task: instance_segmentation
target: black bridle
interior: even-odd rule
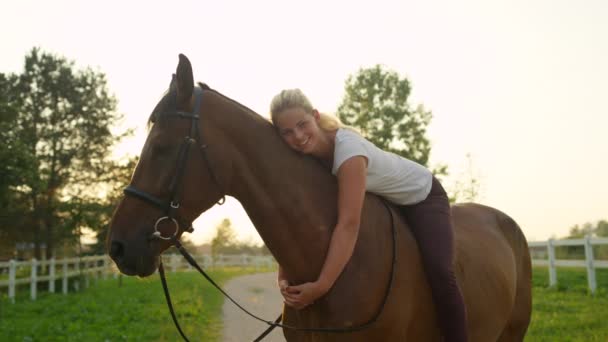
[[[169,200],[164,200],[139,189],[131,184],[124,189],[125,195],[137,198],[162,210],[164,215],[157,219],[150,239],[158,239],[170,241],[184,257],[190,265],[199,271],[210,283],[239,308],[254,319],[270,325],[254,342],[260,341],[276,327],[303,332],[348,333],[364,330],[376,322],[385,306],[392,287],[396,260],[396,233],[392,211],[384,199],[382,202],[389,212],[392,231],[392,261],[388,284],[381,304],[374,316],[367,322],[357,326],[341,328],[302,328],[278,323],[283,319],[281,314],[274,322],[263,319],[253,314],[239,304],[230,296],[200,267],[196,261],[185,249],[179,240],[179,232],[193,232],[191,221],[187,224],[179,217],[177,211],[180,206],[179,202],[182,179],[188,159],[190,147],[195,141],[199,144],[205,164],[214,183],[221,189],[222,188],[210,165],[206,152],[207,145],[203,142],[198,125],[203,89],[197,86],[194,90],[195,102],[191,113],[175,110],[162,114],[191,120],[190,133],[184,139],[180,147],[178,154],[177,168],[169,187]],[[185,341],[189,341],[179,324],[174,311],[167,284],[161,257],[158,269],[166,299],[174,324]],[[164,220],[174,223],[175,231],[170,236],[163,236],[158,227]],[[222,190],[222,197],[217,204],[223,204],[226,198]]]
[[[198,86],[193,89],[195,101],[192,113],[175,110],[161,114],[165,116],[173,116],[179,118],[191,120],[190,133],[184,139],[178,152],[177,167],[170,184],[169,189],[169,200],[164,200],[144,191],[140,190],[131,184],[123,190],[126,195],[132,196],[144,201],[162,210],[164,215],[157,219],[154,226],[154,231],[151,237],[164,240],[170,240],[177,237],[183,228],[183,232],[193,232],[193,228],[191,222],[187,223],[179,216],[177,212],[180,206],[180,192],[182,188],[182,179],[185,171],[191,144],[198,143],[210,175],[215,184],[221,189],[218,180],[210,166],[206,151],[207,146],[203,143],[202,138],[199,134],[198,122],[203,90]],[[172,235],[168,236],[163,236],[157,227],[164,221],[168,221],[174,224],[175,229]],[[224,194],[217,204],[222,204],[226,201]]]

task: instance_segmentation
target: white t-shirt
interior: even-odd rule
[[[363,156],[367,158],[366,190],[376,194],[396,204],[403,205],[415,204],[424,200],[430,192],[432,184],[432,173],[425,167],[415,162],[379,148],[355,132],[348,129],[337,129],[335,140],[332,174],[336,175],[340,166],[348,159],[355,156]]]

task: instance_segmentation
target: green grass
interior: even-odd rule
[[[531,323],[525,342],[543,341],[552,342],[556,341],[603,342],[608,341],[608,269],[596,269],[596,276],[598,289],[594,296],[589,293],[586,273],[586,269],[572,268],[557,268],[557,279],[558,285],[554,288],[548,288],[548,269],[544,267],[538,267],[533,269],[533,310]]]
[[[27,296],[29,292],[22,292],[14,305],[7,302],[5,293],[0,301],[0,341],[179,341],[181,337],[174,326],[167,307],[158,274],[145,279],[130,277],[122,277],[122,286],[117,279],[100,280],[84,291],[67,295],[40,292],[37,301],[30,301]],[[167,273],[174,306],[183,330],[192,341],[218,341],[222,331],[221,310],[224,300],[221,294],[197,273],[192,272]],[[252,269],[234,268],[210,271],[210,274],[216,282],[221,284],[232,277],[256,272]]]

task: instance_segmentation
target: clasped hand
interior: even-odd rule
[[[304,308],[313,303],[319,298],[324,295],[326,291],[316,282],[309,282],[294,286],[290,286],[286,280],[281,280],[279,283],[280,292],[284,298],[284,303],[289,306],[299,310]]]

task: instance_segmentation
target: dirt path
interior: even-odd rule
[[[225,289],[235,300],[245,308],[254,314],[266,320],[275,320],[281,311],[283,303],[282,298],[276,285],[277,273],[259,273],[261,274],[248,275],[232,279],[226,285]],[[223,320],[224,324],[223,337],[223,342],[248,342],[252,341],[260,335],[269,325],[256,320],[242,311],[226,298],[223,308]],[[275,328],[271,334],[265,337],[264,342],[285,342],[281,328]]]

